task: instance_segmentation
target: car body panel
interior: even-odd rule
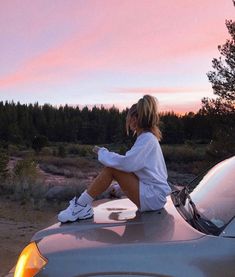
[[[58,251],[48,254],[49,264],[42,270],[38,276],[104,276],[161,276],[194,276],[198,277],[203,276],[225,276],[224,273],[226,269],[226,277],[235,276],[235,240],[230,238],[225,238],[221,239],[213,236],[205,236],[194,240],[171,242],[160,242],[151,243],[147,242],[137,243],[123,243],[84,248],[80,249],[70,249],[60,252]]]
[[[128,199],[110,200],[97,202],[94,208],[94,219],[84,220],[72,223],[63,224],[59,223],[54,225],[35,234],[32,240],[37,241],[40,251],[45,255],[48,253],[65,251],[69,249],[77,249],[93,247],[101,247],[119,244],[126,244],[135,243],[135,244],[148,243],[195,240],[205,235],[190,226],[178,213],[169,197],[164,209],[158,211],[141,213],[137,210],[136,206]]]
[[[37,243],[41,253],[49,259],[49,263],[44,270],[40,272],[39,276],[90,276],[176,276],[204,276],[204,271],[223,255],[224,258],[226,253],[215,255],[218,244],[218,238],[212,237],[207,237],[202,233],[194,229],[183,219],[174,206],[169,196],[167,203],[162,211],[140,213],[132,202],[128,199],[112,200],[106,200],[95,202],[94,213],[94,219],[79,221],[74,223],[62,224],[59,223],[37,233],[33,238]],[[230,248],[232,243],[228,243],[228,253],[231,253]],[[210,257],[209,262],[204,262]]]
[[[221,233],[220,236],[223,237],[235,238],[235,216],[224,229]]]

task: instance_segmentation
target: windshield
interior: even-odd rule
[[[209,171],[200,182],[196,188],[192,191],[190,195],[192,199],[195,204],[197,209],[204,217],[208,219],[218,227],[220,228],[226,225],[235,215],[235,156],[218,164]],[[188,205],[188,202],[185,203]]]

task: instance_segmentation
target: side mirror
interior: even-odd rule
[[[227,237],[231,238],[234,237],[235,239],[235,217],[233,217],[233,218],[227,225],[220,235],[222,237]]]

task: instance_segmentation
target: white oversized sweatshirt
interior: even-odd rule
[[[152,188],[154,186],[156,192],[161,192],[165,198],[169,194],[171,190],[167,182],[167,171],[164,159],[160,145],[156,137],[150,132],[144,132],[139,135],[136,140],[132,148],[124,155],[120,155],[116,153],[108,151],[105,147],[101,148],[98,152],[98,159],[103,165],[121,170],[125,172],[132,172],[138,176],[140,183],[144,183],[147,187],[149,184]]]

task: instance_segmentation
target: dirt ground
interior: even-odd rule
[[[57,213],[60,208],[53,206],[44,207],[40,210],[32,210],[32,206],[29,202],[24,204],[7,199],[6,197],[0,196],[0,277],[4,276],[16,263],[18,257],[23,248],[27,245],[34,233],[41,229],[57,222]]]

